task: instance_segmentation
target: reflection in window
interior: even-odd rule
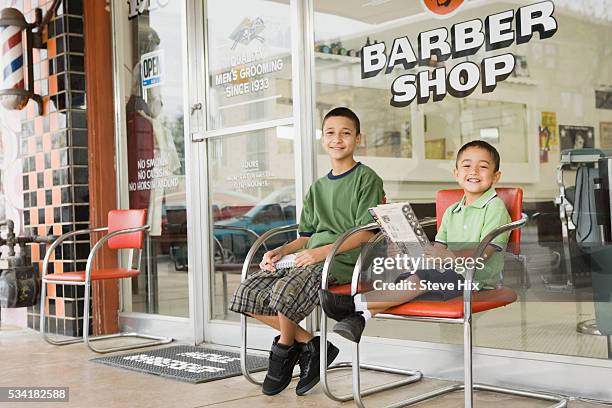
[[[183,20],[183,7],[166,5],[127,19],[128,7],[127,1],[121,9],[122,21],[129,21],[128,37],[120,45],[126,48],[121,54],[124,59],[119,65],[123,68],[123,83],[131,86],[123,92],[127,96],[125,101],[128,191],[130,208],[146,208],[151,232],[147,235],[140,274],[132,280],[132,311],[185,317],[189,316],[188,288],[187,233],[183,101],[184,89],[183,66],[179,63],[184,57],[184,47],[176,44],[185,44],[178,28]]]
[[[391,83],[396,76],[428,69],[424,65],[409,69],[397,68],[388,75],[382,73],[372,78],[361,79],[358,51],[367,43],[384,42],[388,52],[395,38],[407,36],[414,47],[420,32],[442,27],[450,31],[454,24],[521,7],[515,1],[475,1],[448,19],[440,20],[423,11],[422,2],[374,1],[355,2],[354,7],[341,7],[339,2],[314,0],[316,99],[315,120],[319,122],[323,113],[333,106],[346,105],[359,113],[366,138],[358,153],[383,177],[389,201],[407,200],[417,204],[423,215],[433,215],[436,190],[458,187],[451,178],[452,161],[461,145],[476,138],[486,140],[498,149],[501,157],[501,182],[508,186],[522,188],[525,192],[523,209],[533,220],[522,231],[521,253],[525,256],[530,285],[525,285],[522,265],[511,259],[504,266],[504,284],[519,292],[519,300],[507,307],[475,315],[475,345],[483,347],[609,359],[607,337],[586,335],[576,331],[576,323],[594,318],[608,325],[610,320],[602,319],[602,312],[592,300],[600,288],[591,276],[593,268],[573,265],[570,273],[562,260],[567,252],[575,263],[581,264],[581,256],[574,256],[576,243],[564,246],[557,198],[560,194],[556,171],[563,147],[585,147],[567,129],[586,129],[592,133],[594,148],[612,148],[607,130],[612,122],[612,111],[603,100],[612,87],[612,26],[601,2],[554,0],[558,30],[554,37],[544,40],[535,37],[528,43],[514,45],[504,50],[488,50],[483,46],[476,55],[430,62],[430,68],[443,65],[448,73],[455,64],[468,60],[479,64],[483,58],[511,52],[517,60],[514,72],[491,93],[483,95],[480,86],[466,98],[456,98],[449,94],[443,100],[399,109],[389,105]],[[441,343],[462,343],[462,333],[457,326],[372,320],[366,326],[366,335]],[[571,187],[576,177],[569,168],[566,187]],[[412,140],[412,149],[403,147],[403,140]],[[576,287],[566,285],[570,274]],[[408,125],[410,130],[407,137],[402,127]]]
[[[291,27],[288,1],[240,0],[210,0],[207,4],[209,91],[208,111],[209,115],[208,127],[211,130],[288,117],[292,117],[291,69]]]
[[[337,106],[348,106],[359,116],[361,124],[361,143],[354,153],[359,156],[399,157],[406,158],[412,157],[412,141],[410,115],[410,110],[392,109],[380,109],[388,103],[388,91],[362,87],[337,85],[317,82],[317,111],[318,129],[320,129],[322,119],[328,111]],[[324,153],[320,145],[320,154]]]
[[[424,104],[424,127],[425,159],[454,160],[458,149],[464,144],[470,141],[479,139],[486,140],[503,153],[503,159],[504,163],[517,162],[526,162],[528,157],[526,140],[525,136],[527,129],[526,118],[527,112],[526,105],[517,103],[490,101],[471,98],[464,99],[446,99],[437,103]]]
[[[238,315],[227,311],[229,298],[239,284],[243,263],[250,248],[258,237],[273,228],[296,223],[296,205],[294,175],[293,144],[294,132],[292,126],[281,126],[264,130],[211,138],[207,140],[208,150],[209,195],[211,204],[213,268],[212,303],[213,315],[215,319],[238,319]],[[274,248],[295,237],[295,233],[285,233],[273,237],[266,241],[266,246],[255,255],[253,267],[256,269],[266,248]]]

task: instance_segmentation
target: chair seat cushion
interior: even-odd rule
[[[96,269],[92,270],[91,279],[94,280],[101,280],[125,278],[137,276],[140,271],[124,268],[110,268],[106,269]],[[45,276],[45,280],[52,281],[77,282],[85,282],[85,271],[79,271],[77,272],[67,272],[59,274],[49,274]]]
[[[412,301],[386,310],[385,313],[402,316],[434,317],[441,318],[462,318],[464,314],[463,311],[463,296],[461,296],[445,301]],[[504,306],[514,302],[517,298],[516,294],[511,288],[505,287],[489,290],[484,290],[472,293],[472,312],[476,313]]]
[[[329,291],[333,293],[338,294],[351,295],[351,284],[349,283],[347,284],[337,285],[329,287]]]

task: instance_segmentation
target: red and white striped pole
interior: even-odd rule
[[[0,19],[4,24],[0,26],[0,44],[2,47],[2,72],[3,84],[2,88],[5,90],[20,90],[24,93],[18,91],[11,95],[4,94],[0,96],[0,103],[7,109],[22,109],[28,102],[29,96],[25,94],[24,70],[23,39],[23,29],[28,26],[24,16],[19,10],[12,8],[7,8],[0,11]],[[5,25],[8,21],[10,24]]]

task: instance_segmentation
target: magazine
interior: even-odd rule
[[[410,204],[406,202],[401,203],[383,204],[373,207],[368,210],[374,219],[381,227],[383,233],[387,239],[395,244],[401,252],[412,257],[421,257],[425,246],[431,245]]]

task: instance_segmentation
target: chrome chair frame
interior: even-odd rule
[[[416,321],[424,321],[453,324],[462,324],[464,328],[464,383],[445,387],[407,399],[397,402],[385,408],[397,408],[414,404],[451,392],[464,389],[464,407],[473,408],[473,390],[482,390],[538,399],[556,403],[550,408],[558,408],[567,406],[568,399],[561,396],[517,389],[473,383],[472,358],[472,291],[466,288],[463,294],[464,317],[460,318],[413,317],[379,313],[375,318]],[[359,343],[353,343],[352,348],[353,363],[352,368],[352,376],[353,398],[358,408],[366,408],[362,398],[370,393],[361,391],[360,376],[360,367],[366,367],[360,363],[359,350]],[[494,238],[501,234],[524,226],[528,220],[524,214],[521,219],[501,226],[489,233],[478,246],[474,255],[477,258],[482,256],[486,248]],[[325,326],[325,316],[322,312],[321,325],[322,330],[321,341],[321,382],[327,396],[336,401],[340,400],[329,392],[325,367],[326,363],[326,342],[323,338]],[[356,232],[362,231],[369,227],[377,227],[376,223],[368,226],[356,228],[342,235],[335,243],[326,260],[326,264],[330,263],[337,250],[343,242]],[[352,290],[355,294],[361,271],[361,255],[354,269],[352,284]],[[473,268],[466,272],[466,280],[471,281],[474,274]],[[324,273],[322,287],[327,289],[327,271],[324,267]],[[427,220],[428,225],[433,221]]]
[[[86,264],[85,281],[70,281],[47,279],[49,261],[56,247],[71,236],[90,234],[96,232],[108,231],[108,227],[103,227],[73,231],[64,234],[57,238],[49,247],[44,257],[41,281],[40,331],[45,341],[53,345],[63,345],[83,342],[93,351],[101,354],[106,353],[164,344],[172,342],[172,338],[156,336],[131,332],[126,334],[122,332],[113,334],[94,336],[89,336],[89,316],[91,277],[92,266],[93,260],[98,251],[109,239],[119,235],[149,230],[150,226],[146,225],[141,227],[121,229],[104,236],[94,245],[89,254]],[[56,284],[78,286],[84,286],[83,334],[80,338],[57,340],[48,335],[45,330],[45,312],[47,284]],[[97,348],[93,346],[92,341],[116,338],[133,337],[146,339],[152,341],[123,346],[104,348]],[[134,254],[136,250],[132,249],[130,256],[130,266],[133,266]],[[137,262],[139,269],[140,249]],[[122,308],[122,301],[120,296],[120,311]]]
[[[247,278],[249,267],[255,255],[261,246],[271,237],[279,234],[297,230],[299,224],[293,224],[272,229],[263,234],[257,239],[248,252],[244,262],[241,277],[241,283]],[[378,392],[394,388],[413,382],[420,380],[423,375],[419,372],[390,368],[373,365],[363,365],[363,368],[390,373],[408,375],[409,379],[405,379],[380,387],[375,387],[365,391],[363,395],[368,395]],[[248,319],[243,313],[240,317],[242,335],[240,351],[241,372],[246,379],[253,384],[258,385],[262,385],[263,381],[257,381],[246,368]],[[351,362],[340,363],[327,367],[327,353],[321,352],[321,361],[325,361],[325,372],[326,375],[328,370],[351,368]],[[322,376],[321,379],[325,378],[325,383],[322,382],[325,391],[328,396],[339,401],[347,401],[352,399],[352,394],[337,397],[330,392],[326,382],[327,377]],[[326,348],[327,342],[327,334],[321,331],[321,338],[325,337],[324,343]],[[329,270],[330,262],[324,263],[324,271]],[[369,224],[370,229],[375,229],[378,224]],[[311,316],[313,320],[317,320],[314,312]]]
[[[236,231],[243,232],[251,236],[256,240],[261,237],[253,230],[248,228],[243,227],[220,225],[213,225],[213,229]],[[222,277],[222,286],[224,307],[223,308],[223,316],[226,317],[228,312],[227,307],[228,296],[227,275],[228,271],[221,271]],[[214,244],[218,246],[222,260],[224,264],[226,260],[223,246],[219,239],[212,234]],[[262,243],[262,244],[266,251],[268,248],[265,242]]]
[[[261,246],[268,247],[264,245],[267,240],[273,236],[286,232],[297,231],[298,223],[279,227],[267,231],[258,238],[256,240],[248,251],[243,264],[241,276],[241,283],[246,280],[252,260]],[[256,380],[251,374],[246,366],[247,350],[247,333],[248,329],[247,316],[240,314],[241,334],[240,361],[241,372],[246,379],[253,384],[258,385],[262,385],[263,381]]]
[[[398,369],[370,364],[359,364],[359,348],[353,347],[353,355],[352,362],[338,362],[327,368],[327,318],[321,307],[320,326],[320,382],[325,394],[331,399],[338,402],[346,402],[354,399],[358,406],[361,398],[369,395],[388,390],[419,381],[422,379],[422,372],[413,370]],[[352,368],[353,372],[353,379],[357,375],[358,387],[356,392],[354,382],[353,384],[353,394],[337,395],[333,393],[328,383],[328,370],[338,368]],[[371,223],[366,225],[353,228],[347,231],[336,240],[325,260],[322,273],[322,289],[328,289],[328,284],[329,270],[334,257],[341,245],[351,236],[358,232],[379,230],[380,226],[376,223]],[[404,375],[408,377],[400,380],[383,385],[370,388],[362,392],[359,377],[360,367],[373,371]],[[363,252],[357,260],[353,274],[355,277],[356,271],[361,271],[362,258]],[[377,240],[380,235],[380,233],[372,238],[368,243],[366,250],[371,247],[370,244]],[[356,292],[358,280],[352,279],[352,292]]]

